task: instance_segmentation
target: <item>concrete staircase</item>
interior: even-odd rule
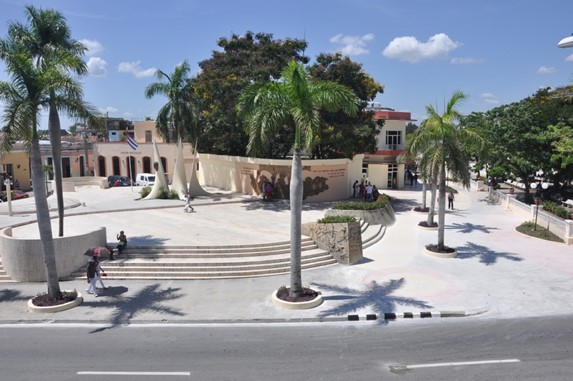
[[[0,283],[8,282],[12,282],[12,281],[5,271],[5,270],[2,263],[1,256],[0,259]]]
[[[100,263],[107,275],[106,279],[117,280],[160,280],[183,279],[190,280],[244,278],[290,273],[290,241],[240,245],[206,246],[135,246],[130,244],[113,262],[105,258]],[[321,249],[308,237],[303,237],[301,243],[301,266],[304,270],[336,264],[336,261],[331,254]],[[381,225],[370,226],[367,222],[361,221],[362,244],[364,249],[373,245],[383,237],[386,227]],[[83,268],[61,280],[85,279],[85,269]],[[11,281],[0,266],[0,282]]]

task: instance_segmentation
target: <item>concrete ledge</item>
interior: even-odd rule
[[[67,177],[62,179],[62,188],[63,192],[75,192],[75,186],[98,186],[102,189],[105,189],[109,187],[109,185],[106,177],[83,176],[85,177]],[[55,189],[55,184],[52,180],[52,189]]]

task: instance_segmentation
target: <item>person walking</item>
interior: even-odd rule
[[[356,180],[352,187],[353,193],[353,198],[356,198],[359,192],[359,184],[358,180]]]
[[[106,274],[104,270],[101,267],[97,258],[98,257],[94,257],[95,260],[97,265],[96,266],[96,282],[93,283],[97,284],[99,281],[99,283],[103,289],[107,289],[108,287],[103,283],[102,276],[106,276]]]
[[[96,287],[96,271],[98,264],[97,260],[93,258],[91,258],[88,262],[86,273],[88,285],[88,288],[86,289],[87,293],[92,294],[96,297],[98,297],[98,295]]]
[[[186,193],[184,197],[185,204],[184,208],[184,212],[187,213],[193,212],[194,210],[192,206],[190,204],[191,198],[189,194],[190,193]]]
[[[366,187],[366,201],[368,202],[372,202],[373,200],[373,188],[370,182],[369,181]]]
[[[454,208],[454,195],[452,191],[450,191],[448,195],[448,208],[453,210]]]

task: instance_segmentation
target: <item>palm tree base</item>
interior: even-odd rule
[[[429,213],[430,208],[428,207],[415,207],[412,209],[414,212],[423,213]]]
[[[422,221],[418,223],[418,227],[425,230],[437,230],[439,226],[438,223],[434,222],[433,224],[428,224],[427,221]]]
[[[32,312],[39,313],[53,313],[62,311],[70,309],[79,305],[83,302],[83,298],[80,292],[74,291],[62,291],[64,298],[60,300],[47,300],[47,294],[42,294],[28,300],[28,310]],[[72,298],[73,294],[76,297]]]
[[[274,305],[283,309],[296,310],[308,309],[313,308],[322,304],[323,300],[321,293],[308,288],[303,288],[303,295],[297,298],[293,298],[289,296],[288,288],[283,286],[272,294],[272,300]]]
[[[440,258],[455,258],[457,255],[456,249],[445,246],[439,249],[438,245],[429,244],[431,245],[426,245],[425,250],[425,254],[435,257]]]

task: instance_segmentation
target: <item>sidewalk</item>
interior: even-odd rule
[[[384,191],[395,199],[396,223],[388,228],[382,240],[364,251],[365,261],[353,266],[334,266],[302,272],[303,285],[322,291],[325,303],[311,310],[286,310],[275,307],[271,300],[272,291],[290,282],[289,274],[268,277],[210,281],[106,281],[111,288],[102,291],[101,296],[84,295],[84,302],[78,307],[52,315],[27,312],[26,300],[47,289],[45,283],[5,283],[0,285],[0,323],[59,322],[87,322],[111,324],[141,323],[228,322],[345,320],[350,315],[358,315],[412,312],[430,311],[435,316],[445,312],[480,313],[476,318],[502,318],[569,314],[573,305],[573,248],[564,244],[538,240],[522,235],[513,229],[525,220],[521,215],[498,205],[488,204],[486,193],[461,190],[456,199],[455,210],[446,212],[445,244],[458,250],[456,259],[439,259],[425,255],[422,248],[429,243],[437,243],[437,232],[421,230],[416,224],[426,217],[411,210],[421,202],[421,191],[408,189]],[[75,193],[66,193],[66,234],[88,227],[106,226],[109,242],[114,242],[116,231],[125,230],[130,241],[145,244],[151,240],[159,240],[169,245],[199,244],[272,241],[288,239],[290,219],[287,201],[265,203],[244,195],[221,194],[218,201],[197,197],[192,203],[197,213],[183,214],[183,201],[139,200],[135,186],[133,192],[129,188],[95,189],[80,189]],[[4,214],[4,205],[0,205],[0,226],[27,221],[36,217],[26,213],[26,204],[33,205],[33,199],[14,201],[13,206],[24,213],[10,217]],[[302,222],[315,221],[323,216],[328,204],[305,204]],[[82,281],[59,282],[62,290],[76,289],[84,294],[86,284]],[[38,234],[35,224],[14,229],[21,236]],[[94,214],[86,213],[112,210],[125,211]]]

